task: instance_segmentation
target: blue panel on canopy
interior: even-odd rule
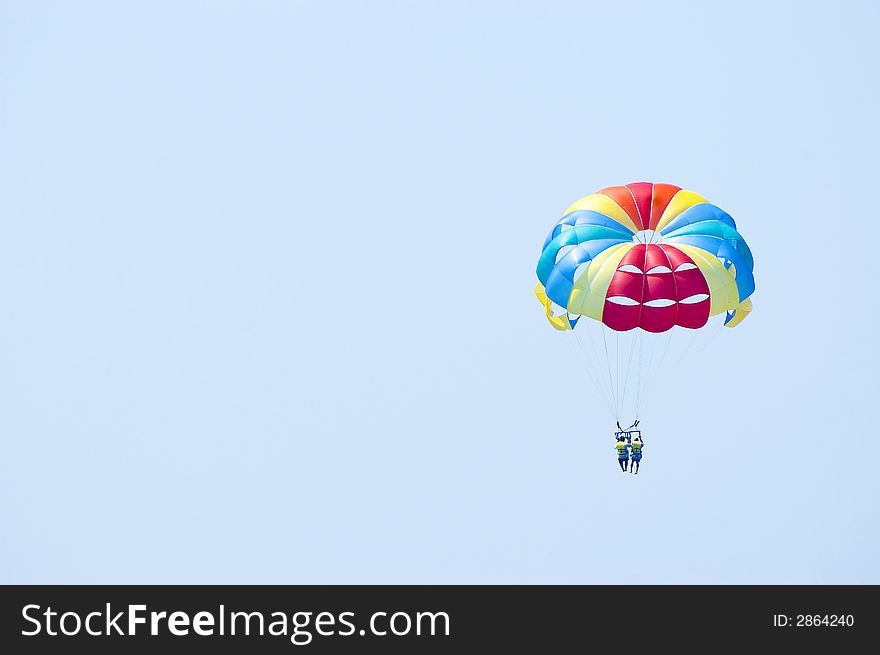
[[[708,203],[702,203],[693,206],[683,212],[671,221],[661,230],[661,234],[665,235],[677,229],[693,223],[704,221],[719,221],[726,224],[735,229],[736,225],[734,219],[728,214],[716,206]]]

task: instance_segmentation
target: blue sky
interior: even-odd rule
[[[0,582],[80,583],[880,583],[871,422],[877,387],[875,217],[878,87],[877,9],[870,3],[636,3],[0,2],[0,436],[2,440]],[[618,472],[604,404],[531,293],[544,235],[569,203],[605,185],[664,180],[699,192],[735,216],[756,257],[755,311],[744,323],[668,369],[668,383],[645,403],[646,455],[638,478]]]

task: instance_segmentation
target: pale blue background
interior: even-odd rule
[[[877,281],[878,13],[871,2],[705,3],[5,2],[0,5],[0,520],[0,582],[507,583],[880,583],[872,411],[877,406]],[[535,264],[545,233],[570,202],[603,186],[645,179],[673,182],[704,194],[734,215],[757,257],[756,309],[747,322],[668,374],[677,401],[653,404],[644,418],[650,447],[638,478],[619,473],[611,446],[610,421],[532,295]]]

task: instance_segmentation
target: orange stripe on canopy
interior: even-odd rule
[[[639,213],[632,195],[629,189],[625,186],[615,186],[602,189],[596,193],[607,196],[622,208],[630,218],[637,229],[642,225],[639,217]]]
[[[653,185],[653,195],[649,226],[651,230],[656,230],[660,219],[672,198],[681,188],[677,186],[669,184],[658,183]]]

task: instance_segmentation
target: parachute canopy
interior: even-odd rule
[[[637,328],[653,333],[665,332],[677,326],[693,329],[704,327],[711,317],[726,311],[725,326],[734,328],[752,309],[750,298],[755,288],[752,254],[731,216],[698,194],[670,184],[641,182],[605,188],[572,204],[555,225],[545,241],[537,267],[538,284],[535,290],[551,324],[558,330],[571,330],[582,316],[593,319],[620,333]]]

